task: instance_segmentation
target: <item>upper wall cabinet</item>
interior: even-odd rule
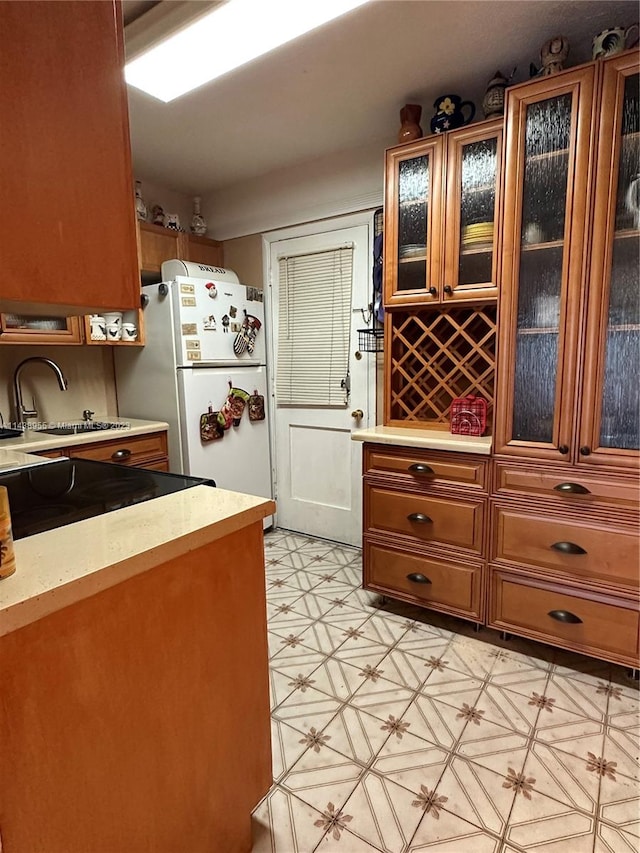
[[[11,238],[3,241],[0,307],[9,312],[76,314],[97,310],[133,308],[139,304],[139,279],[123,51],[120,4],[111,0],[85,0],[81,3],[34,1],[27,3],[1,2],[0,103],[0,151],[3,164],[0,186],[0,206],[12,223]]]
[[[638,57],[634,52],[512,88],[508,93],[505,177],[504,263],[500,318],[495,451],[571,463],[634,465],[637,459],[640,404],[637,377],[640,339],[638,242],[640,219]],[[591,142],[598,133],[597,149]]]
[[[187,260],[213,266],[223,266],[223,245],[218,241],[184,232],[180,232],[142,221],[139,225],[140,251],[140,269],[143,274],[148,273],[159,274],[164,261],[175,259]]]
[[[500,178],[502,119],[483,122],[387,150],[385,193],[385,304],[389,306],[494,299],[498,293]]]

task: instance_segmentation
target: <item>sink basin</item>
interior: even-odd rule
[[[33,430],[34,432],[55,435],[72,435],[83,434],[91,432],[122,428],[120,424],[95,421],[97,422],[89,422],[78,424],[69,424],[65,426],[48,428]]]
[[[22,435],[22,431],[20,430],[7,427],[0,427],[0,440],[5,439],[11,438],[18,437]]]

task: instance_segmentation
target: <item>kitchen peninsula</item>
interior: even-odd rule
[[[268,683],[262,518],[275,512],[271,501],[201,485],[16,541],[17,572],[0,584],[0,831],[3,853],[74,853],[239,851],[250,851],[250,812],[271,783]]]

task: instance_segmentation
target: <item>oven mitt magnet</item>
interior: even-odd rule
[[[245,351],[252,355],[254,350],[255,342],[258,332],[262,325],[260,320],[254,316],[248,314],[245,309],[244,313],[245,315],[241,330],[236,337],[233,345],[234,353],[238,356],[242,355]]]
[[[246,404],[249,398],[249,394],[243,389],[232,387],[230,383],[230,388],[229,393],[218,415],[218,421],[224,430],[230,429],[231,425],[235,427],[239,426]]]
[[[224,437],[224,430],[218,419],[219,412],[213,411],[210,405],[207,412],[200,415],[200,437],[202,442],[207,442],[217,440]]]
[[[258,394],[257,390],[254,390],[254,393],[248,398],[248,405],[249,421],[261,421],[265,419],[265,408],[263,395]]]

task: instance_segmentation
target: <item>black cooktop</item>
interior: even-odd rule
[[[21,538],[202,484],[216,486],[212,480],[82,459],[71,458],[0,474],[0,485],[7,486],[14,539]]]

